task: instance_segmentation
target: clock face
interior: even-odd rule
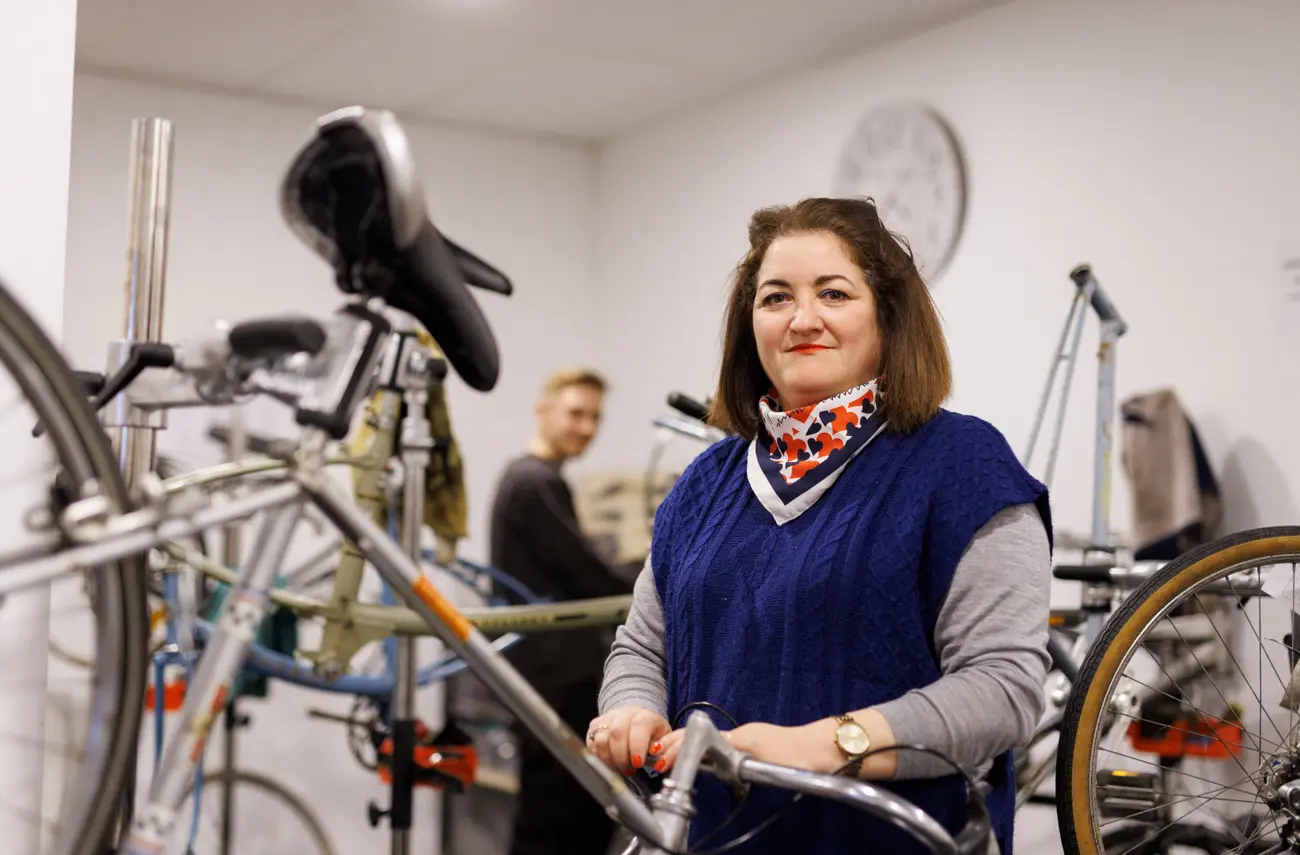
[[[965,212],[965,170],[956,139],[941,117],[926,106],[900,103],[871,111],[858,122],[843,150],[833,180],[834,194],[843,197],[872,197],[886,227],[908,241],[922,277],[931,284],[945,269],[960,238]]]

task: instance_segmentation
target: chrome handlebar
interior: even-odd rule
[[[131,407],[146,412],[198,406],[221,406],[241,402],[258,395],[267,395],[295,409],[296,422],[305,427],[320,429],[332,439],[343,439],[350,428],[353,414],[380,386],[413,373],[445,374],[445,364],[411,344],[413,322],[398,310],[385,311],[381,303],[350,302],[319,326],[324,339],[313,352],[293,351],[291,347],[252,355],[241,355],[232,344],[232,326],[219,322],[212,331],[174,347],[175,359],[169,368],[146,368],[123,392]]]
[[[936,855],[999,855],[981,792],[968,793],[970,812],[965,828],[954,838],[937,820],[900,796],[866,781],[797,769],[760,761],[730,745],[705,713],[696,711],[688,718],[678,757],[660,792],[651,799],[652,812],[662,831],[663,846],[656,847],[635,839],[623,855],[674,855],[685,850],[688,820],[693,813],[690,796],[697,776],[702,770],[727,783],[764,785],[812,795],[847,804],[905,830]]]

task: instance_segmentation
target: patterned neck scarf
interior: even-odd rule
[[[747,470],[749,485],[779,526],[793,520],[810,507],[830,488],[848,463],[884,429],[885,422],[878,408],[878,378],[812,405],[784,412],[773,395],[764,396],[759,401],[760,425],[758,436],[751,444]]]

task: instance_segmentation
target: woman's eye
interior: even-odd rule
[[[826,289],[820,293],[823,298],[835,301],[842,300],[848,298],[846,293],[837,289]]]
[[[789,296],[783,292],[773,292],[764,296],[761,302],[763,306],[775,305],[777,302],[782,301]]]

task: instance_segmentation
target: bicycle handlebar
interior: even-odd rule
[[[963,829],[955,838],[933,817],[900,796],[862,780],[783,766],[761,761],[733,747],[720,733],[706,713],[695,711],[688,718],[678,758],[660,793],[651,799],[655,817],[659,821],[667,847],[642,846],[643,855],[673,855],[683,847],[688,819],[692,814],[690,795],[698,772],[704,771],[725,782],[775,787],[841,802],[877,817],[908,832],[935,855],[997,855],[997,846],[982,795],[975,787],[968,793],[969,817]]]
[[[667,400],[668,405],[689,418],[706,423],[709,416],[709,406],[691,397],[679,392],[673,392],[668,395]]]
[[[722,439],[725,435],[722,431],[694,420],[671,417],[656,417],[652,423],[657,427],[664,428],[704,442],[712,443]]]

